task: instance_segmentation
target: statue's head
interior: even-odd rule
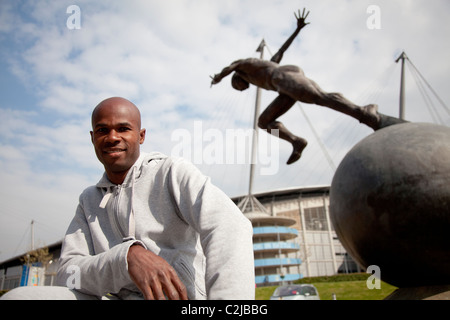
[[[248,82],[245,80],[235,72],[232,77],[232,87],[237,90],[242,91],[243,91],[249,88],[249,82]]]

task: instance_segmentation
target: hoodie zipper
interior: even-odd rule
[[[122,185],[118,185],[115,191],[114,201],[113,206],[113,216],[115,224],[122,238],[125,237],[125,234],[119,222],[119,202],[122,189]]]

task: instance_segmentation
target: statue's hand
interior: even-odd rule
[[[216,84],[220,82],[221,80],[221,79],[220,75],[217,74],[213,76],[210,76],[211,80],[212,79],[211,83],[211,87]]]
[[[299,8],[298,12],[298,16],[294,11],[294,14],[297,20],[297,26],[300,30],[301,29],[310,23],[308,22],[307,24],[305,21],[308,15],[309,15],[309,11],[305,13],[306,9],[304,8],[302,13],[301,13]]]

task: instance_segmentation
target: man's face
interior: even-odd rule
[[[91,131],[91,138],[99,161],[104,165],[106,172],[111,181],[113,176],[125,176],[128,171],[138,158],[140,153],[140,144],[144,143],[145,135],[145,129],[140,130],[140,115],[136,108],[129,105],[125,102],[121,101],[112,101],[103,104],[94,113],[92,120],[93,131]],[[123,180],[118,182],[120,184]]]

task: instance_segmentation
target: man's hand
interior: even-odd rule
[[[128,266],[128,270],[131,278],[139,289],[143,294],[146,300],[165,300],[164,293],[169,300],[188,300],[187,293],[185,286],[178,277],[176,272],[164,259],[149,251],[139,245],[132,245],[129,249],[127,258]]]
[[[309,11],[305,13],[306,9],[304,8],[302,13],[300,13],[300,8],[298,11],[298,15],[294,11],[294,14],[297,20],[297,27],[298,29],[302,29],[305,26],[309,24],[305,22],[306,19],[309,14]]]

